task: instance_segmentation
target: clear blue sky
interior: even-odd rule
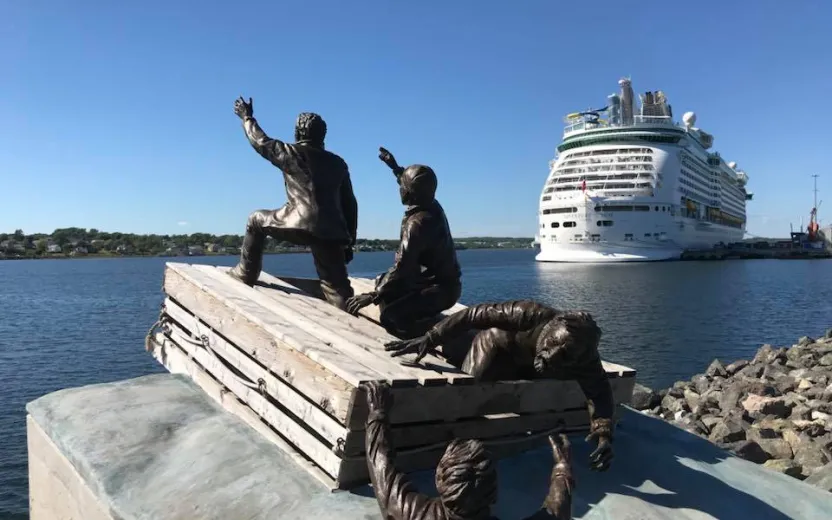
[[[750,233],[783,236],[811,210],[812,173],[821,174],[821,217],[832,212],[832,173],[828,168],[832,90],[832,6],[824,1],[774,2],[564,2],[548,0],[501,2],[486,0],[261,2],[111,1],[32,0],[0,4],[0,231],[50,232],[57,227],[76,226],[135,233],[242,233],[250,209],[281,206],[286,200],[281,173],[251,150],[231,109],[236,96],[253,96],[256,116],[270,136],[291,140],[296,113],[309,110],[322,114],[330,127],[326,145],[349,162],[359,204],[359,237],[396,237],[402,212],[394,179],[376,157],[379,144],[387,147],[405,164],[420,162],[433,166],[440,178],[439,194],[456,236],[487,235],[534,236],[539,193],[562,132],[562,117],[569,112],[603,104],[621,76],[631,74],[636,92],[660,89],[668,94],[676,114],[696,110],[698,126],[715,135],[715,149],[747,171],[755,200],[748,206]]]

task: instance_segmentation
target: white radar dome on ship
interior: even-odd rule
[[[733,161],[732,161],[728,163],[728,166],[732,169],[736,169],[737,167],[737,163]]]
[[[688,127],[692,127],[696,122],[696,114],[693,112],[686,112],[683,116],[683,120],[684,124]]]

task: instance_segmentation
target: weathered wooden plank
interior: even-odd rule
[[[364,451],[364,431],[349,431],[282,382],[267,374],[265,370],[243,354],[204,324],[196,325],[197,320],[169,298],[166,302],[166,314],[177,322],[170,325],[179,335],[187,337],[189,333],[206,337],[211,347],[221,359],[245,374],[250,381],[264,380],[265,391],[295,416],[294,421],[303,423],[315,431],[331,445],[343,444],[340,448],[345,456],[361,455]],[[554,428],[561,420],[568,427],[579,427],[588,425],[588,416],[586,410],[568,410],[570,411],[528,415],[506,414],[462,421],[394,426],[392,432],[395,444],[403,448],[449,441],[454,438],[490,438]],[[174,338],[175,343],[189,354],[217,380],[236,393],[237,388],[246,394],[237,396],[248,402],[247,395],[254,390],[225,382],[235,376],[225,371],[199,347],[189,344],[186,340]],[[284,433],[281,424],[271,423],[266,415],[261,414],[266,421],[280,433]],[[192,323],[190,327],[183,324]]]
[[[183,275],[178,270],[169,268],[165,272],[164,289],[168,295],[193,313],[198,313],[203,321],[253,358],[265,366],[341,422],[345,421],[348,415],[356,385],[327,370],[318,363],[284,343],[285,334],[277,337],[262,327],[262,323],[257,323],[246,318],[239,312],[239,308],[248,309],[253,307],[262,312],[257,305],[244,298],[237,298],[237,301],[221,300],[212,293],[202,289],[199,283]]]
[[[262,380],[264,391],[299,420],[333,445],[348,435],[346,428],[286,382],[268,372],[268,370],[230,343],[168,297],[165,302],[165,313],[178,323],[170,325],[181,334],[199,337],[204,335],[211,349],[226,363],[243,374],[251,381],[256,382]],[[222,379],[209,370],[219,380],[224,383]],[[204,367],[209,367],[201,362]]]
[[[337,477],[344,466],[360,465],[363,461],[359,459],[343,459],[333,452],[332,447],[307,430],[303,426],[274,406],[257,391],[246,386],[236,378],[215,358],[204,349],[190,344],[174,331],[171,336],[157,336],[157,341],[164,341],[166,345],[171,342],[193,359],[216,380],[231,391],[236,397],[244,402],[260,417],[301,452],[317,464],[329,475]]]
[[[467,419],[451,422],[441,422],[421,424],[391,425],[391,433],[395,447],[403,449],[451,441],[456,438],[463,439],[487,439],[519,435],[553,429],[561,425],[565,428],[578,429],[589,429],[589,416],[586,409],[561,411],[528,415],[508,414],[492,415],[474,419]],[[343,450],[346,455],[357,455],[365,452],[364,431],[350,431],[347,436]]]
[[[260,321],[268,331],[276,335],[286,331],[292,331],[296,337],[308,337],[309,341],[291,346],[356,386],[364,381],[377,380],[387,380],[394,384],[419,383],[406,372],[398,369],[396,364],[384,362],[358,346],[334,333],[321,323],[316,322],[289,306],[277,302],[258,291],[237,281],[214,267],[203,268],[194,265],[181,267],[191,276],[223,297],[236,297],[247,300],[257,305],[259,309],[247,309],[246,314],[256,313]]]
[[[370,480],[365,458],[359,457],[340,459],[330,452],[340,462],[335,470],[330,459],[327,463],[332,470],[322,466],[316,461],[300,457],[295,446],[286,442],[279,436],[249,407],[253,403],[243,403],[223,390],[222,386],[211,375],[169,338],[159,332],[154,339],[154,356],[173,373],[182,373],[188,375],[219,403],[295,458],[297,462],[317,476],[322,483],[341,489],[345,489],[364,484]],[[397,450],[396,465],[403,472],[434,468],[446,447],[445,441],[435,445],[416,448]],[[485,440],[485,444],[496,459],[516,454],[545,443],[545,433],[532,436],[515,436]],[[337,477],[332,485],[330,471],[336,472]],[[570,431],[570,427],[566,426],[566,431]],[[583,429],[579,426],[571,429]],[[315,466],[309,466],[314,462]]]
[[[226,410],[236,416],[282,450],[296,463],[329,489],[337,489],[335,479],[323,472],[318,465],[302,455],[289,443],[280,436],[245,404],[234,395],[228,391],[193,360],[188,358],[187,354],[170,341],[166,341],[163,334],[157,333],[152,339],[153,355],[170,373],[187,375],[210,397]]]
[[[480,382],[471,385],[393,389],[394,405],[390,415],[391,424],[417,423],[432,420],[454,421],[461,419],[508,413],[529,414],[585,408],[587,400],[576,381],[547,380]],[[368,412],[363,390],[359,390],[354,400],[354,406],[348,419],[349,430],[359,429],[366,419]],[[615,404],[630,401],[635,378],[615,378],[610,380]]]
[[[471,376],[442,359],[432,355],[426,356],[422,365],[417,367],[403,366],[384,349],[384,344],[397,339],[378,325],[368,320],[353,316],[311,296],[294,292],[299,289],[284,281],[267,273],[261,273],[260,284],[255,286],[255,290],[261,291],[277,301],[289,301],[311,317],[324,320],[330,328],[374,355],[384,363],[396,366],[398,370],[403,370],[424,384],[454,382],[458,379],[474,380]]]
[[[403,448],[426,445],[458,438],[490,438],[554,428],[561,420],[568,427],[579,427],[588,425],[588,416],[586,410],[570,410],[563,412],[553,412],[531,415],[504,414],[499,416],[487,416],[480,419],[424,424],[411,424],[393,427],[392,432],[395,444]],[[281,405],[296,417],[291,420],[304,423],[314,430],[332,446],[342,442],[340,448],[345,456],[361,455],[364,451],[364,434],[362,430],[348,431],[280,381],[268,381],[269,376],[265,374],[264,381],[267,393],[277,399]],[[204,335],[208,338],[209,344],[221,358],[247,375],[249,380],[256,381],[264,375],[265,370],[256,371],[254,360],[240,361],[245,356],[204,325],[189,329],[199,335]],[[249,401],[248,395],[255,390],[234,384],[234,376],[222,369],[206,352],[184,340],[173,338],[176,344],[190,355],[216,379],[227,387],[244,401]],[[196,320],[173,302],[168,300],[165,312],[180,324]],[[283,426],[270,421],[267,414],[261,414],[264,420],[283,435]],[[187,336],[189,332],[177,324],[170,325],[180,336]],[[291,439],[291,434],[287,431],[286,436]],[[233,352],[237,353],[236,361]]]

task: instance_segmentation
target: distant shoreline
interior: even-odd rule
[[[0,261],[9,260],[9,261],[20,260],[60,260],[101,259],[152,258],[169,258],[173,259],[180,258],[223,257],[238,257],[240,253],[217,253],[207,252],[199,255],[174,255],[152,254],[110,254],[90,253],[81,255],[63,254],[51,254],[36,256],[6,256],[0,255]],[[530,247],[512,246],[505,247],[468,247],[456,249],[459,251],[464,250],[510,250],[531,249]],[[263,254],[267,256],[273,255],[298,254],[311,253],[307,250],[290,250],[286,251],[267,251]],[[361,253],[395,252],[395,249],[385,249],[383,250],[361,251],[356,251],[356,254]]]

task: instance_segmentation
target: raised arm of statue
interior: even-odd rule
[[[283,166],[286,160],[287,150],[286,144],[279,140],[271,138],[263,131],[253,116],[253,102],[250,97],[248,103],[241,97],[235,102],[234,111],[242,121],[245,134],[251,145],[262,157],[268,160],[275,166],[285,172]]]
[[[387,415],[392,404],[392,397],[389,386],[385,383],[371,382],[364,385],[369,411],[365,432],[368,467],[372,484],[383,518],[394,520],[444,520],[444,517],[436,516],[436,512],[440,511],[438,500],[417,492],[407,476],[394,467],[395,452],[390,439],[389,423]]]
[[[405,169],[403,167],[399,166],[395,158],[386,148],[380,147],[379,150],[379,157],[393,172],[397,179],[401,176]]]

